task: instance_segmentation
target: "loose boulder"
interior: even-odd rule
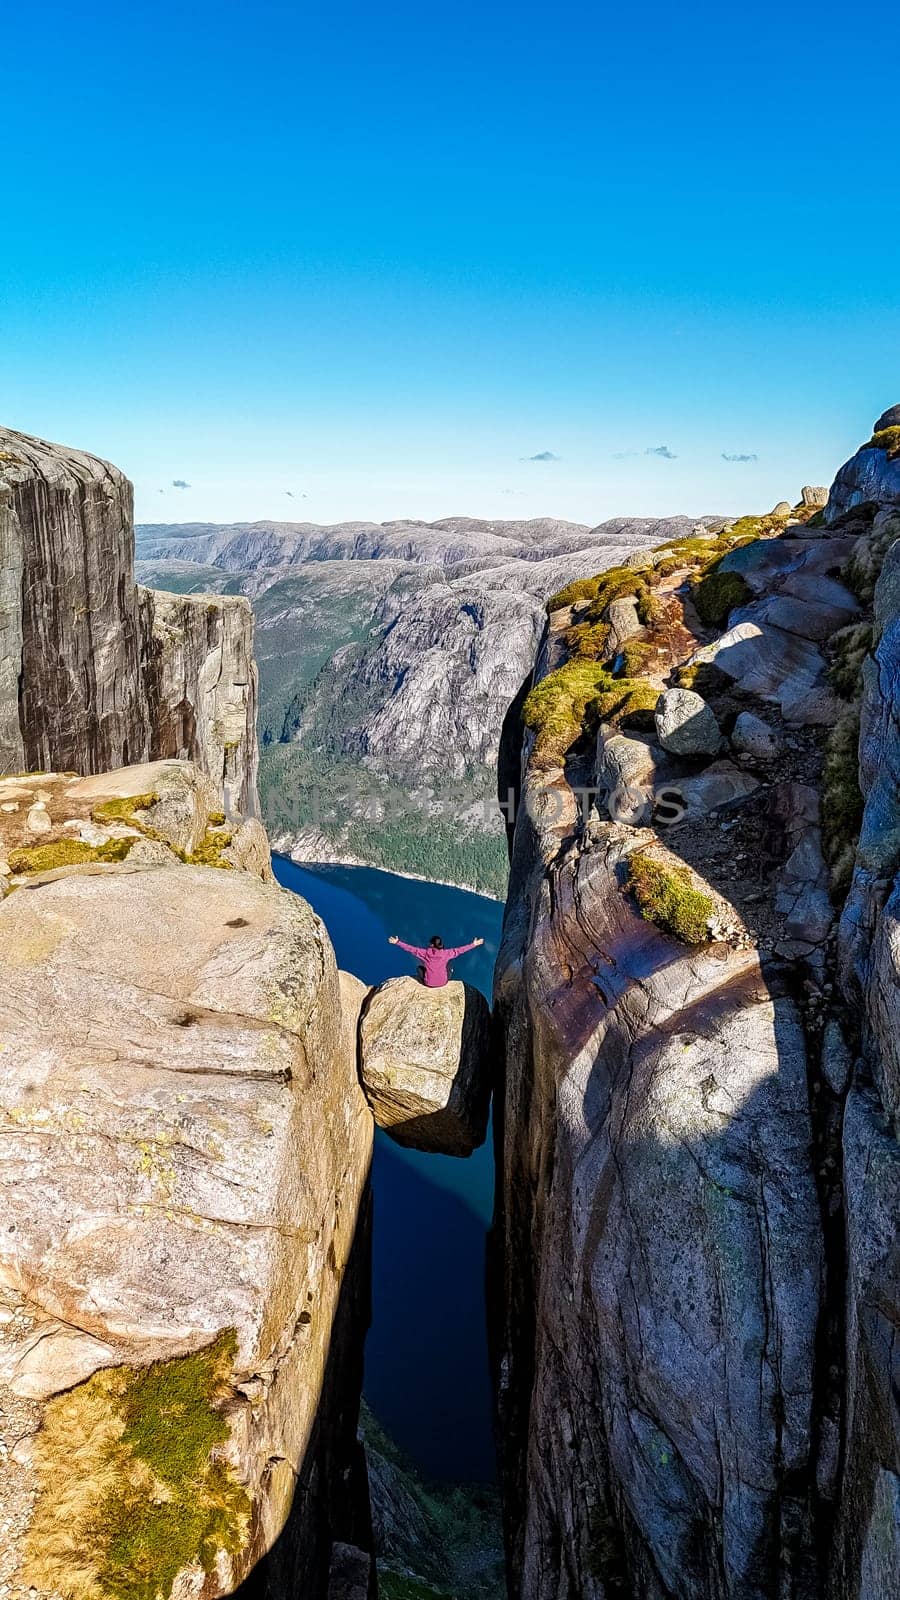
[[[658,738],[665,749],[673,753],[688,756],[715,755],[723,742],[715,714],[701,696],[692,690],[675,688],[665,691],[660,697],[655,710],[655,720]]]
[[[782,741],[780,736],[767,722],[749,712],[741,712],[737,717],[731,737],[732,745],[737,752],[748,755],[758,760],[765,761],[776,759],[782,748]]]
[[[490,1010],[481,992],[458,980],[431,990],[408,976],[389,980],[372,993],[360,1020],[360,1069],[363,1089],[377,1124],[401,1145],[439,1154],[467,1156],[486,1138],[490,1085]]]

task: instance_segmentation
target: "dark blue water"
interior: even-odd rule
[[[488,1480],[495,1476],[484,1310],[484,1249],[493,1196],[493,1158],[490,1140],[467,1161],[402,1149],[379,1131],[376,1138],[373,1180],[375,1211],[373,1271],[373,1321],[366,1348],[366,1397],[377,1417],[428,1477],[463,1481]],[[340,965],[370,985],[415,969],[415,960],[386,942],[394,932],[411,943],[424,944],[434,932],[454,946],[482,936],[485,945],[454,963],[454,973],[490,995],[502,919],[501,904],[473,893],[366,868],[333,866],[301,868],[282,856],[272,859],[278,882],[305,897],[325,923]]]

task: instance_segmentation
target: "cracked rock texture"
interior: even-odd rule
[[[203,1595],[229,1594],[254,1566],[262,1595],[325,1594],[332,1538],[356,1540],[352,1511],[357,1454],[355,1431],[367,1297],[368,1180],[373,1123],[358,1083],[351,1031],[343,1026],[338,974],[327,934],[306,903],[242,871],[183,865],[135,870],[126,862],[99,875],[71,875],[17,890],[0,905],[0,999],[3,1228],[0,1239],[0,1436],[16,1455],[0,1452],[0,1519],[13,1527],[0,1556],[0,1588],[8,1597],[26,1594],[17,1572],[37,1489],[28,1451],[47,1399],[107,1366],[167,1359],[204,1347],[226,1328],[237,1333],[227,1459],[254,1501],[246,1545],[203,1582]],[[176,1581],[176,1595],[197,1594],[200,1567]]]
[[[0,428],[0,764],[3,770],[68,770],[86,774],[162,756],[192,758],[246,815],[256,812],[256,672],[252,654],[252,616],[246,600],[197,597],[178,599],[135,587],[132,487],[120,470],[88,454]]]

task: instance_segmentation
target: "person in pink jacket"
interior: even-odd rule
[[[449,964],[451,960],[484,944],[484,939],[477,938],[470,943],[460,947],[444,948],[441,936],[433,936],[430,940],[428,948],[416,947],[402,941],[396,936],[391,936],[388,942],[411,954],[419,960],[418,976],[426,987],[440,987],[448,984],[449,974]]]

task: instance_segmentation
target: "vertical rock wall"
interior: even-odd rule
[[[900,717],[900,541],[888,551],[875,594],[873,652],[865,666],[859,764],[866,804],[854,878],[839,930],[843,987],[858,1024],[858,1053],[846,1101],[843,1136],[843,1178],[847,1248],[845,1440],[839,1520],[833,1570],[832,1600],[877,1600],[900,1591],[900,1205]]]
[[[257,684],[250,605],[239,598],[175,597],[135,588],[132,487],[121,471],[90,455],[0,429],[0,762],[5,770],[71,770],[92,773],[163,756],[195,760],[243,814],[255,814]]]
[[[495,1114],[499,1188],[488,1276],[511,1591],[516,1600],[878,1600],[900,1592],[900,1145],[900,541],[891,546],[894,495],[843,518],[895,464],[872,449],[842,472],[821,526],[770,534],[721,563],[745,573],[744,606],[724,618],[725,636],[711,643],[684,607],[680,622],[702,642],[693,662],[715,660],[726,734],[747,707],[779,726],[772,754],[759,762],[734,739],[709,802],[692,765],[679,769],[646,731],[607,729],[598,751],[633,793],[647,772],[680,781],[701,809],[680,831],[580,814],[572,786],[607,783],[582,746],[556,765],[535,761],[527,736],[508,905],[494,998],[506,1041],[505,1086]],[[864,666],[859,776],[866,803],[856,867],[837,942],[820,842],[816,761],[848,702],[835,700],[827,673],[837,605]],[[638,914],[628,863],[636,848],[677,871],[685,861],[711,899],[713,942],[691,946]],[[567,610],[553,615],[535,673],[540,680],[566,660]],[[850,568],[871,574],[882,561],[869,648],[869,616],[855,621]],[[794,695],[800,646],[815,664],[815,695]],[[852,814],[852,770],[831,800]],[[759,888],[735,897],[759,856]],[[686,595],[690,568],[666,580]],[[771,673],[747,673],[769,651]]]

